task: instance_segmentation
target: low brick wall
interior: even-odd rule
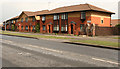
[[[95,29],[95,33],[97,36],[101,36],[114,35],[120,35],[120,27],[119,29],[116,27],[102,27],[96,26]]]

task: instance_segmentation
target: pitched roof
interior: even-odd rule
[[[33,12],[29,11],[25,11],[21,12],[24,13],[28,16],[32,16],[41,15],[49,14],[60,13],[68,12],[79,11],[90,11],[88,10],[97,11],[104,12],[112,14],[116,14],[113,12],[111,12],[107,10],[101,8],[88,4],[81,4],[79,5],[67,6],[54,9],[49,11],[50,10],[45,10]]]
[[[9,20],[16,19],[20,16],[17,16],[12,18]]]
[[[44,10],[40,11],[36,11],[35,14],[36,15],[40,15],[49,14],[51,12],[48,10]]]
[[[80,11],[85,11],[90,10],[97,11],[104,12],[112,14],[114,14],[114,13],[101,8],[88,4],[81,4],[79,5],[67,6],[54,9],[49,12],[52,13],[62,13],[67,12]]]
[[[35,16],[35,12],[27,11],[23,11],[23,13],[24,13],[28,16]]]
[[[111,20],[112,26],[114,26],[118,24],[120,24],[120,19],[113,19]]]

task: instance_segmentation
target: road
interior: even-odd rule
[[[80,45],[71,44],[53,40],[39,39],[40,40],[36,39],[26,38],[12,36],[0,35],[3,38],[0,38],[0,42],[2,45],[2,66],[5,67],[118,67],[118,51],[116,50],[100,48],[86,46]]]

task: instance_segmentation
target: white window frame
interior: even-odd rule
[[[42,16],[42,21],[45,21],[46,17],[44,16]]]
[[[54,15],[54,20],[57,20],[57,14]]]
[[[86,12],[81,12],[81,19],[86,19]]]
[[[66,26],[66,32],[67,30],[67,24]]]

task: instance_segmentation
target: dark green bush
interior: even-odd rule
[[[37,25],[36,24],[35,29],[37,33],[40,32],[40,24],[38,22]]]

